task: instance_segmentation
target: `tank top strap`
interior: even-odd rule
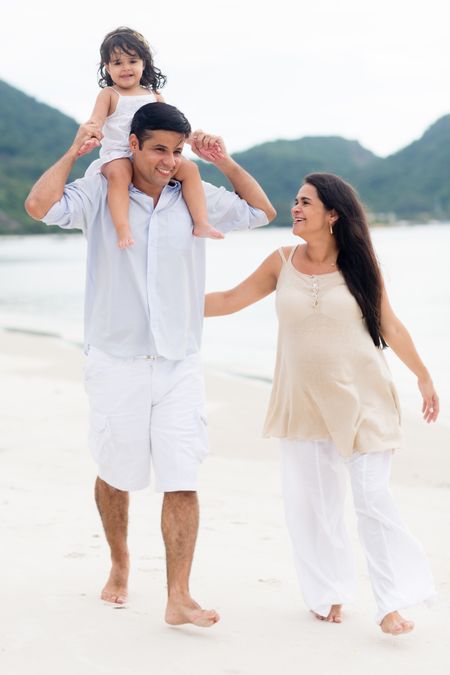
[[[286,258],[283,248],[283,247],[278,248],[278,252],[283,262],[284,263],[291,262],[294,254],[298,246],[293,246],[288,258]]]
[[[291,262],[294,255],[298,247],[298,245],[294,246],[293,246],[291,251],[289,255],[288,262]]]
[[[110,88],[120,99],[121,95],[113,86],[112,86]]]
[[[287,261],[282,247],[281,246],[278,250],[278,252],[283,262],[284,263],[288,262]]]

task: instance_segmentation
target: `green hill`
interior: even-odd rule
[[[446,115],[433,124],[420,139],[398,152],[383,160],[380,167],[369,167],[354,179],[361,192],[374,211],[392,211],[400,218],[424,220],[434,219],[441,220],[450,219],[450,115]]]
[[[290,223],[289,207],[305,174],[315,171],[328,171],[338,174],[355,186],[368,210],[376,216],[383,217],[390,213],[393,218],[426,222],[430,220],[450,220],[450,115],[446,115],[433,124],[421,138],[400,151],[384,159],[378,157],[364,148],[356,141],[351,141],[338,137],[308,137],[292,141],[280,140],[263,144],[233,156],[250,172],[256,176],[270,197],[278,213],[276,224],[285,225]],[[202,176],[216,184],[226,184],[220,172],[210,165],[202,165]]]
[[[347,179],[353,178],[356,173],[379,164],[382,160],[364,148],[356,141],[351,141],[338,137],[307,137],[297,140],[279,140],[263,144],[234,155],[235,159],[250,173],[256,177],[271,199],[278,213],[277,224],[285,225],[290,223],[290,207],[304,176],[313,171],[326,171],[335,173]],[[201,163],[201,171],[204,179],[217,184],[226,184],[221,173],[211,165]]]
[[[430,127],[421,138],[400,151],[384,159],[378,157],[363,147],[356,141],[335,137],[307,137],[296,140],[278,140],[262,144],[233,156],[258,179],[270,197],[278,211],[277,225],[290,225],[289,209],[304,175],[313,171],[330,171],[338,174],[355,185],[368,209],[375,214],[391,214],[398,218],[414,220],[450,220],[450,115],[446,115]],[[48,228],[30,219],[23,210],[23,202],[32,184],[68,147],[78,126],[74,120],[0,80],[0,233],[15,233],[47,232]],[[216,184],[226,184],[222,175],[213,166],[200,162],[203,178]],[[82,175],[95,154],[78,160],[72,178]]]
[[[25,94],[0,80],[0,233],[48,231],[47,227],[29,218],[23,209],[23,202],[35,180],[65,152],[76,132],[78,125],[73,119]],[[89,156],[77,162],[72,179],[82,175],[94,156]]]

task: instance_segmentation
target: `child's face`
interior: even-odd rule
[[[111,55],[110,61],[106,66],[106,70],[110,76],[114,84],[119,87],[125,89],[130,89],[139,85],[144,68],[143,60],[135,53],[128,54],[120,50],[116,50]]]

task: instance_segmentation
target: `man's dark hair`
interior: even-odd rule
[[[173,131],[182,134],[187,138],[191,132],[191,128],[190,124],[182,112],[172,105],[160,102],[156,102],[147,104],[138,109],[134,115],[131,123],[130,134],[135,134],[138,139],[140,149],[148,136],[148,132],[161,130],[168,131]]]

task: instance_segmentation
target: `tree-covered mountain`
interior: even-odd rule
[[[355,185],[368,209],[375,214],[390,214],[394,217],[413,220],[450,219],[450,115],[446,115],[430,127],[421,138],[400,151],[384,159],[378,157],[360,145],[357,141],[334,137],[307,137],[296,140],[279,140],[265,143],[233,156],[258,179],[270,197],[278,211],[277,225],[286,225],[290,223],[289,209],[304,175],[313,171],[330,171],[338,174]],[[46,227],[29,219],[23,208],[23,201],[36,178],[59,157],[69,145],[77,129],[77,122],[0,80],[0,233],[49,231]],[[210,165],[200,163],[203,178],[217,184],[226,184],[221,173]],[[90,154],[77,162],[72,178],[82,175],[94,156]]]
[[[378,165],[382,160],[364,148],[356,141],[351,141],[338,137],[306,137],[298,140],[277,140],[260,145],[243,152],[237,153],[233,156],[245,169],[255,176],[271,199],[278,213],[277,224],[285,225],[290,223],[290,207],[304,176],[312,172],[333,172],[349,180],[362,171]],[[204,179],[216,184],[227,184],[220,172],[212,165],[201,163],[201,172]]]
[[[79,126],[75,121],[57,110],[42,103],[0,80],[0,233],[48,231],[46,227],[29,218],[23,209],[23,202],[35,180],[66,151]],[[93,157],[79,159],[71,177],[74,178],[82,175]]]
[[[413,221],[450,220],[450,114],[441,118],[430,127],[421,138],[400,151],[384,159],[378,157],[361,146],[358,142],[336,137],[308,137],[292,141],[279,140],[264,144],[234,155],[238,162],[258,179],[270,197],[278,213],[277,224],[285,225],[290,222],[289,208],[303,178],[308,173],[315,171],[327,171],[335,173],[352,183],[357,189],[364,203],[375,219],[405,219]],[[220,172],[210,165],[204,165],[201,170],[204,178],[216,184],[226,184]]]
[[[441,118],[430,127],[421,138],[400,151],[384,159],[379,167],[375,166],[367,167],[359,176],[355,176],[355,182],[367,202],[375,212],[390,211],[400,218],[426,221],[430,219],[450,220],[450,114]]]

